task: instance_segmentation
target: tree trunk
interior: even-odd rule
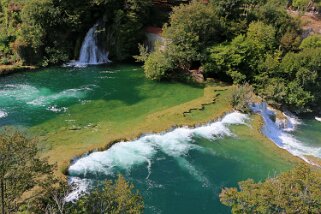
[[[1,200],[1,213],[4,214],[5,214],[5,206],[4,191],[4,182],[2,178],[0,181]]]

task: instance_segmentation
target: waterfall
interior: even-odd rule
[[[90,28],[86,35],[81,47],[80,54],[78,61],[73,61],[67,64],[66,66],[84,67],[88,65],[94,65],[105,64],[111,62],[108,58],[108,51],[103,48],[99,47],[99,40],[97,34],[97,29],[99,25],[97,22],[92,28]]]
[[[264,126],[262,130],[263,134],[275,143],[279,147],[286,150],[295,156],[299,157],[308,163],[315,165],[307,156],[312,156],[317,158],[321,158],[321,147],[313,147],[305,144],[299,140],[294,137],[291,132],[295,130],[295,126],[301,123],[297,118],[292,117],[288,115],[285,115],[286,119],[285,121],[275,121],[271,118],[275,117],[275,113],[271,108],[270,110],[265,102],[260,104],[253,104],[251,107],[254,112],[260,114],[264,121]]]

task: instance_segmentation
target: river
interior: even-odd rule
[[[250,178],[259,181],[289,169],[293,166],[286,158],[274,153],[271,147],[261,142],[260,138],[253,136],[252,117],[236,113],[231,113],[221,120],[198,128],[179,128],[165,133],[143,136],[135,141],[116,144],[107,151],[93,153],[74,162],[69,170],[71,182],[75,182],[87,190],[98,182],[105,179],[113,179],[120,173],[136,186],[145,198],[145,213],[229,213],[229,209],[220,204],[218,195],[223,187],[236,186],[238,181]],[[0,79],[0,126],[11,125],[30,132],[41,137],[44,151],[51,151],[55,146],[65,148],[65,154],[53,154],[58,159],[67,154],[69,149],[85,148],[103,140],[109,133],[116,132],[120,134],[129,132],[131,127],[149,114],[196,99],[203,95],[203,88],[179,83],[163,83],[146,80],[140,67],[128,65],[79,68],[49,68],[38,71],[11,75]],[[316,150],[321,149],[321,123],[313,119],[302,119],[295,131],[288,134],[309,149]]]

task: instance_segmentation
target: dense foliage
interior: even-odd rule
[[[315,10],[320,10],[321,5],[321,1],[319,0],[292,0],[292,5],[293,7],[298,9],[301,10],[307,11],[312,10],[317,11]]]
[[[319,108],[321,100],[319,95],[321,78],[319,57],[321,52],[319,36],[313,35],[303,40],[299,21],[288,14],[286,8],[288,1],[276,1],[272,0],[260,1],[243,0],[233,1],[212,0],[207,4],[202,1],[193,0],[190,4],[174,7],[169,23],[164,25],[163,30],[164,41],[157,46],[155,51],[146,57],[144,66],[147,77],[154,79],[166,79],[175,77],[188,76],[192,70],[203,71],[205,77],[212,77],[237,84],[250,83],[254,88],[255,92],[272,105],[279,107],[285,106],[296,112],[301,112]]]
[[[73,188],[64,181],[55,177],[53,171],[54,167],[48,164],[46,160],[39,158],[39,152],[37,146],[37,141],[18,131],[6,129],[0,133],[0,213],[46,213],[53,214],[58,213],[62,214],[77,213],[120,213],[142,213],[144,207],[142,198],[139,193],[134,190],[134,186],[130,184],[120,175],[115,182],[109,181],[105,181],[105,183],[97,187],[75,203],[70,202],[66,202],[65,198],[70,194]]]
[[[260,183],[256,183],[252,180],[243,181],[239,183],[239,190],[236,188],[226,188],[221,192],[220,197],[222,203],[232,208],[232,213],[309,213],[321,213],[321,184],[320,173],[313,171],[307,165],[299,165],[294,170],[284,173],[277,177],[268,179],[264,182]]]
[[[51,171],[51,166],[39,158],[35,141],[18,132],[6,129],[0,133],[0,202],[1,214],[18,212],[17,211],[21,205],[28,202],[28,197],[22,195],[31,190],[41,182],[40,176],[43,176],[43,178],[47,177]]]
[[[151,0],[85,0],[81,1],[73,0],[69,1],[51,0],[0,0],[0,64],[23,64],[42,65],[55,64],[67,61],[73,58],[77,58],[81,43],[88,29],[99,21],[100,26],[98,34],[101,40],[101,45],[110,51],[111,57],[115,60],[122,60],[127,59],[137,52],[137,44],[143,41],[144,37],[143,30],[144,25],[148,20]]]

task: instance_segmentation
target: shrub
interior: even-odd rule
[[[156,52],[151,53],[145,62],[144,66],[144,70],[146,77],[147,77],[154,80],[160,80],[166,78],[169,72],[169,71],[173,69],[173,66],[170,60],[164,53],[160,51],[156,51]]]
[[[241,112],[248,113],[250,110],[250,104],[252,100],[253,95],[253,93],[254,95],[252,86],[247,83],[246,83],[242,85],[235,86],[234,90],[232,94],[231,104],[235,110],[237,110]]]

